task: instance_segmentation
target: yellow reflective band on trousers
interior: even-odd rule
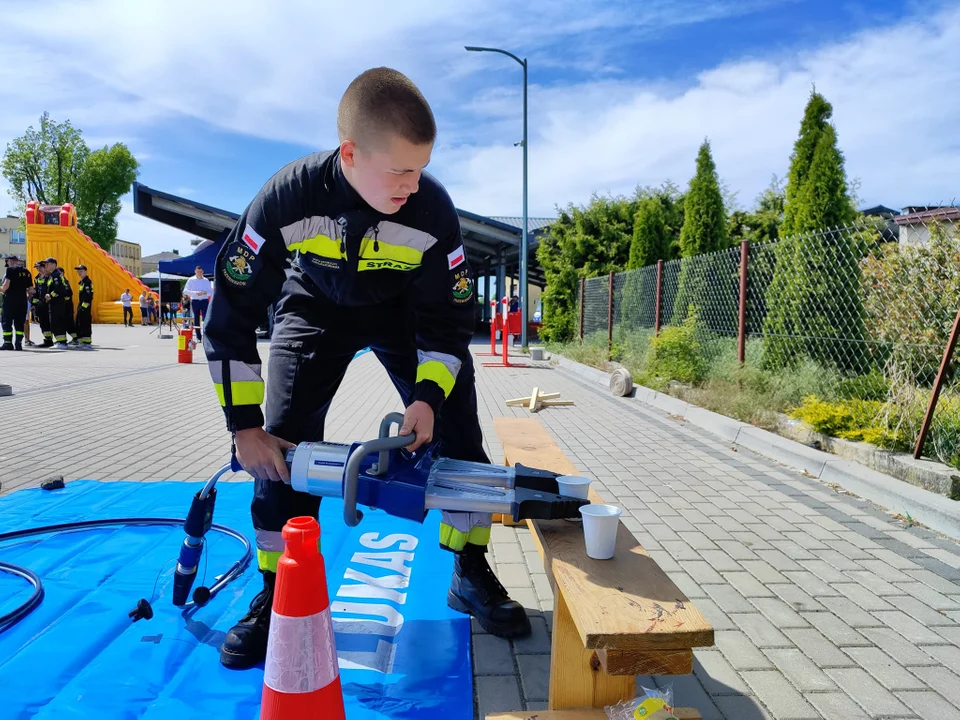
[[[283,553],[279,551],[266,551],[258,549],[257,554],[258,568],[262,571],[267,571],[276,573],[278,562]]]
[[[441,523],[440,528],[440,541],[441,545],[454,551],[458,551],[463,549],[467,543],[486,546],[490,541],[491,527],[478,526],[472,527],[468,532],[464,532],[451,525],[445,523]]]
[[[341,241],[323,234],[319,234],[295,243],[291,243],[288,247],[289,250],[298,250],[302,253],[310,253],[321,257],[342,260],[346,260],[346,256],[341,250]]]
[[[239,381],[231,383],[232,402],[234,406],[245,405],[261,405],[264,400],[264,385],[263,381]],[[214,383],[215,390],[220,403],[222,407],[226,406],[224,391],[222,383]]]
[[[284,553],[281,551],[272,551],[264,550],[257,548],[257,557],[258,567],[260,571],[267,571],[276,573],[279,560]],[[321,541],[318,539],[318,552],[321,548]],[[488,534],[489,537],[489,528],[487,528]]]
[[[429,380],[433,381],[439,385],[447,398],[455,385],[455,377],[444,363],[437,360],[429,360],[419,364],[416,381]]]
[[[373,238],[365,237],[361,243],[359,257],[358,271],[385,269],[391,269],[405,271],[414,270],[421,266],[423,253],[420,249],[406,245],[400,245]]]

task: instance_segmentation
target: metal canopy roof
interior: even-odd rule
[[[226,231],[232,229],[241,214],[207,205],[185,198],[157,190],[136,182],[133,186],[134,208],[135,213],[205,239],[216,240]],[[495,219],[458,209],[464,243],[468,258],[478,273],[489,263],[493,269],[498,265],[501,248],[508,275],[518,265],[522,221],[518,218],[505,218]],[[547,226],[545,218],[528,218],[528,235],[529,253],[528,276],[531,283],[544,287],[543,272],[536,260],[535,249]]]

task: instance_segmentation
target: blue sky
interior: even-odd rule
[[[697,145],[709,136],[721,178],[741,207],[749,207],[774,174],[784,176],[806,99],[813,84],[833,103],[840,142],[863,203],[896,206],[953,202],[960,186],[960,2],[785,0],[529,0],[369,2],[177,0],[147,4],[116,0],[0,0],[5,50],[0,73],[0,149],[46,111],[59,120],[70,118],[94,147],[119,140],[127,143],[141,162],[140,182],[239,212],[275,169],[306,152],[335,147],[335,108],[343,89],[361,70],[378,65],[394,66],[414,78],[433,105],[440,131],[430,170],[448,187],[458,207],[485,214],[520,215],[521,194],[521,69],[506,56],[464,52],[463,45],[496,46],[530,58],[530,214],[553,216],[557,206],[587,202],[592,194],[629,193],[637,186],[671,180],[685,187],[693,171]],[[128,197],[120,219],[120,237],[143,244],[145,254],[175,248],[188,253],[190,236],[134,215]],[[14,206],[2,187],[0,213]]]

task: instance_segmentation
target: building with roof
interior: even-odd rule
[[[26,236],[25,231],[21,227],[23,220],[22,216],[9,215],[5,217],[0,217],[0,257],[5,257],[12,254],[17,256],[22,260],[26,261]]]
[[[480,298],[501,297],[510,289],[508,279],[518,277],[522,226],[522,218],[504,216],[490,217],[458,209],[466,255],[480,281],[476,295],[480,306],[479,315],[484,320],[489,319],[489,305]],[[240,217],[240,213],[211,206],[151,188],[138,182],[133,185],[134,212],[219,245]],[[550,226],[551,218],[528,218],[528,248],[529,312],[528,317],[532,319],[539,295],[545,283],[543,271],[536,259],[536,247]],[[143,270],[148,273],[148,260],[143,257]],[[163,272],[162,261],[180,258],[178,257],[162,258],[159,269]]]
[[[109,254],[129,272],[135,277],[139,277],[143,274],[142,257],[141,258],[142,251],[141,246],[137,243],[124,240],[118,238],[111,247]]]
[[[949,232],[960,233],[960,206],[951,205],[947,206],[908,206],[903,209],[903,213],[893,219],[899,230],[899,243],[900,247],[915,245],[929,245],[931,227],[936,223],[940,224]]]
[[[142,274],[145,275],[158,271],[160,262],[178,259],[181,257],[178,250],[166,251],[142,257]]]

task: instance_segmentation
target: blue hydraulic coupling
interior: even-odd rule
[[[196,575],[205,542],[204,537],[212,526],[216,494],[215,486],[217,479],[231,468],[226,464],[206,482],[205,487],[195,494],[183,526],[186,536],[181,547],[174,575],[173,604],[177,606],[183,606],[187,603]],[[203,605],[209,597],[209,589],[198,588],[193,598],[197,605]]]

